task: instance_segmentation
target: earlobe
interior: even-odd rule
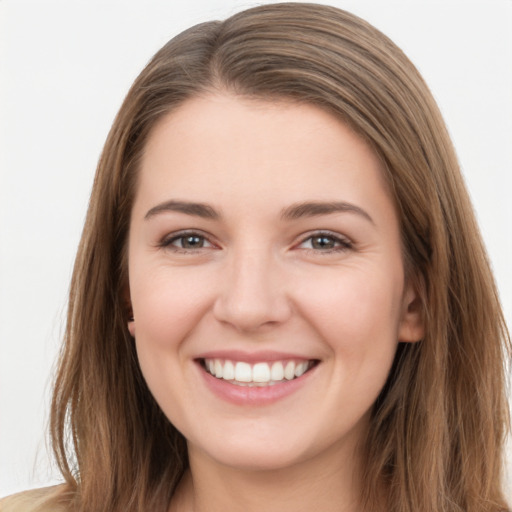
[[[424,320],[423,304],[418,294],[415,290],[412,285],[409,285],[404,295],[402,307],[402,316],[400,322],[398,334],[398,341],[402,342],[413,343],[417,342],[424,338],[425,331]]]
[[[135,337],[135,322],[132,315],[132,317],[129,320],[127,325],[128,329],[129,332],[132,337]]]
[[[122,292],[123,302],[123,308],[125,316],[128,319],[127,326],[129,332],[132,337],[135,337],[135,324],[132,304],[131,301],[129,288],[127,284],[123,288]]]

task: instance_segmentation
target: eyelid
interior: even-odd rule
[[[185,229],[166,234],[158,243],[158,247],[173,250],[176,252],[197,252],[203,249],[219,248],[218,244],[217,244],[211,240],[211,236],[199,229]],[[194,249],[181,248],[173,245],[173,242],[181,238],[184,238],[188,236],[196,236],[204,239],[208,246],[206,247],[201,247]]]
[[[294,244],[293,248],[325,254],[334,252],[338,252],[348,250],[353,247],[353,242],[347,237],[339,233],[328,230],[316,230],[301,235],[300,239]],[[156,245],[161,248],[168,249],[178,252],[198,252],[203,249],[220,248],[218,244],[213,241],[211,236],[199,229],[184,229],[166,234]],[[188,236],[197,236],[203,239],[209,246],[194,248],[183,248],[173,245],[174,241]],[[333,239],[336,245],[332,248],[320,249],[299,247],[313,238],[321,236]]]
[[[328,249],[302,248],[302,250],[306,250],[311,251],[318,253],[328,253],[344,251],[353,248],[354,242],[347,237],[338,233],[328,230],[318,230],[301,235],[299,242],[294,247],[301,250],[301,245],[310,240],[316,237],[324,237],[333,239],[338,245],[332,248]]]

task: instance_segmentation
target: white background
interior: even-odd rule
[[[229,0],[108,1],[76,0],[46,1],[0,0],[0,496],[56,481],[58,475],[51,470],[44,442],[52,369],[63,330],[68,284],[97,160],[114,116],[129,86],[146,62],[169,38],[193,24],[212,19],[222,19],[235,12],[262,2]],[[512,327],[512,70],[512,0],[442,1],[331,0],[331,4],[354,12],[377,26],[402,47],[424,75],[441,107],[458,152],[494,269],[508,321]]]

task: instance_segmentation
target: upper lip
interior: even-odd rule
[[[245,362],[250,363],[289,360],[291,359],[308,361],[318,359],[313,357],[312,357],[290,352],[270,351],[263,351],[249,352],[238,350],[217,350],[200,353],[195,359],[220,359]]]

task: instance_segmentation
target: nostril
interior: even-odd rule
[[[290,317],[291,309],[287,303],[285,297],[252,294],[245,295],[240,293],[229,296],[219,297],[214,306],[213,312],[216,319],[221,322],[230,325],[239,331],[252,331],[277,325],[285,321]]]

